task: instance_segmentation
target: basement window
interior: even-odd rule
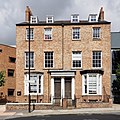
[[[0,53],[2,53],[2,49],[0,49]]]
[[[14,96],[14,89],[8,89],[8,96]]]

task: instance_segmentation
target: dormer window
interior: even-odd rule
[[[37,16],[31,16],[30,23],[38,23],[38,19]]]
[[[90,14],[89,17],[88,21],[91,22],[97,22],[97,14]]]
[[[47,16],[46,19],[46,23],[53,23],[54,22],[53,17],[54,16]]]
[[[79,14],[75,14],[71,15],[71,23],[78,23],[79,21]]]

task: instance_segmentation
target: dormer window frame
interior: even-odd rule
[[[54,17],[52,16],[47,16],[46,19],[46,23],[54,23]]]
[[[38,23],[38,17],[36,16],[31,16],[30,19],[30,23]]]
[[[89,17],[88,21],[91,22],[97,22],[98,21],[97,16],[97,14],[90,14]]]
[[[79,23],[79,14],[72,14],[71,17],[71,23]]]

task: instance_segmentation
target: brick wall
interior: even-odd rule
[[[102,77],[102,87],[104,88],[102,93],[106,95],[110,95],[110,66],[110,61],[111,55],[110,51],[111,47],[110,42],[110,24],[99,24],[91,25],[93,24],[89,25],[67,25],[63,27],[59,25],[57,26],[52,25],[50,26],[44,25],[46,26],[31,26],[31,28],[34,28],[34,39],[31,43],[31,51],[34,51],[35,55],[35,69],[30,71],[39,71],[44,73],[44,90],[43,96],[44,94],[43,102],[50,102],[50,89],[51,91],[50,84],[50,74],[47,72],[50,70],[45,69],[44,66],[44,52],[47,51],[53,51],[54,53],[54,68],[51,69],[56,69],[71,70],[72,68],[72,51],[82,51],[82,69],[92,69],[92,51],[94,51],[98,50],[102,51],[102,66],[104,73]],[[24,89],[24,72],[29,71],[25,69],[25,60],[24,52],[29,50],[28,49],[28,41],[26,41],[26,28],[28,28],[28,26],[18,26],[20,25],[16,26],[16,40],[17,50],[16,55],[17,57],[16,72],[17,70],[16,77],[17,82],[16,83],[17,91],[21,91],[21,96],[17,96],[16,101],[19,102],[25,102]],[[76,97],[77,97],[81,96],[82,92],[82,78],[80,73],[80,69],[78,69],[77,71],[76,69],[75,82],[75,91]],[[95,27],[101,27],[101,39],[99,40],[93,40],[92,35],[92,28]],[[72,40],[72,28],[74,27],[80,27],[80,40],[76,41]],[[44,28],[48,28],[46,27],[50,27],[53,29],[52,36],[52,40],[44,40]]]
[[[6,73],[5,81],[5,85],[1,87],[0,86],[0,95],[2,99],[5,99],[5,102],[13,102],[17,101],[15,100],[16,90],[15,92],[16,86],[16,63],[14,63],[10,62],[9,57],[17,58],[16,57],[16,48],[14,47],[9,46],[0,44],[0,48],[2,51],[0,54],[0,71],[5,71]],[[8,77],[8,69],[13,69],[14,71],[14,76],[12,77]],[[14,95],[12,96],[8,96],[8,89],[14,89]],[[1,93],[2,93],[4,94],[1,95]]]

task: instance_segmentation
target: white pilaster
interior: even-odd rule
[[[62,107],[62,100],[65,96],[65,82],[64,78],[61,78],[61,100],[60,104]]]
[[[43,75],[41,75],[41,94],[43,94]]]
[[[54,101],[54,78],[51,78],[51,103],[55,102]]]
[[[65,96],[65,82],[64,78],[61,78],[61,98],[64,98]]]
[[[72,81],[72,100],[74,100],[75,90],[75,78],[73,76]]]

